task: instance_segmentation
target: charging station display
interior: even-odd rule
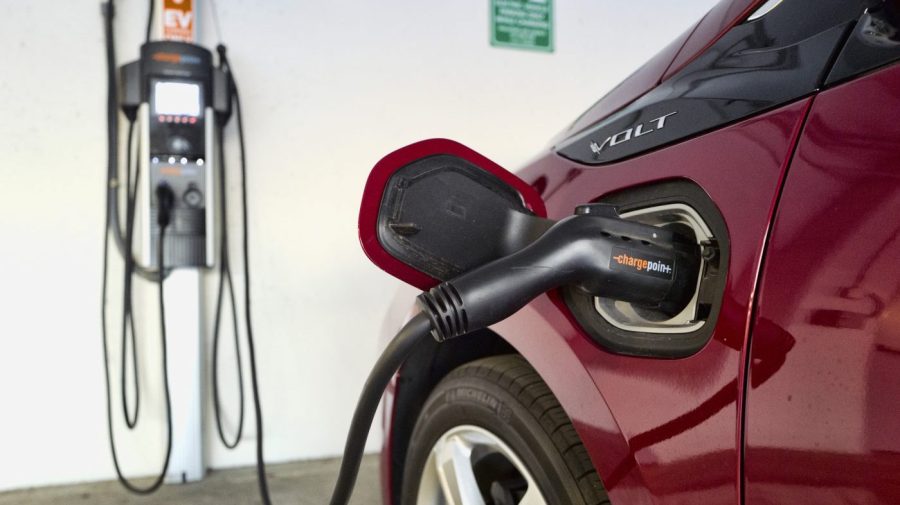
[[[159,115],[171,115],[199,117],[201,109],[201,89],[199,84],[183,82],[155,81],[153,90],[154,102],[154,114]]]

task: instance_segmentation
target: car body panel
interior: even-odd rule
[[[667,45],[654,56],[616,86],[585,112],[560,137],[553,139],[555,143],[604,119],[637,99],[680,70],[714,43],[735,24],[766,0],[724,0],[712,8],[710,12]]]
[[[863,7],[855,1],[839,0],[818,0],[822,5],[822,15],[808,16],[809,3],[793,2],[780,6],[761,17],[735,26],[679,72],[624,108],[592,126],[557,143],[555,149],[558,154],[577,162],[594,166],[642,155],[654,149],[698,135],[814,94],[821,86],[850,29],[863,11]]]
[[[760,257],[787,162],[811,101],[805,98],[784,107],[640,157],[600,167],[586,167],[549,152],[519,174],[542,191],[549,218],[558,219],[570,215],[576,205],[593,201],[616,190],[671,178],[675,172],[699,185],[717,203],[729,229],[732,252],[722,309],[711,342],[692,357],[676,360],[662,360],[615,355],[601,348],[577,324],[557,292],[541,296],[513,316],[492,327],[535,367],[572,419],[614,503],[645,504],[691,503],[737,504],[739,465],[739,402],[744,344],[746,339]],[[383,452],[383,482],[390,483],[390,446]],[[389,504],[390,488],[385,485],[385,502]]]
[[[577,204],[593,201],[611,191],[669,178],[674,172],[697,183],[717,202],[729,228],[732,252],[725,298],[712,342],[694,356],[678,360],[659,360],[619,356],[601,349],[579,328],[556,295],[543,296],[512,317],[491,328],[511,342],[542,375],[574,421],[614,503],[735,503],[737,488],[739,423],[738,402],[741,358],[760,255],[787,160],[809,103],[807,99],[718,131],[638,158],[598,168],[585,168],[551,153],[519,174],[529,181],[545,178],[548,216],[557,219],[570,215]],[[581,383],[581,369],[585,369],[596,391]]]
[[[578,132],[598,122],[632,102],[657,86],[674,58],[697,26],[696,23],[659,52],[606,94],[596,103],[581,115],[577,119],[558,140]]]
[[[900,107],[900,66],[894,66],[817,95],[786,182],[765,261],[751,352],[751,385],[747,398],[746,457],[747,502],[752,505],[805,502],[826,505],[842,503],[900,504],[900,242],[900,123],[896,120]]]
[[[716,42],[723,35],[732,27],[739,23],[767,0],[722,0],[711,9],[699,23],[670,64],[661,80],[665,80],[678,72]]]

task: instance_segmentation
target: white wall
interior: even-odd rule
[[[338,455],[357,395],[378,350],[377,333],[396,282],[367,262],[356,240],[357,206],[368,170],[384,154],[410,142],[436,136],[458,139],[507,167],[518,167],[600,96],[709,9],[714,0],[621,2],[560,0],[556,1],[556,52],[549,54],[490,48],[487,0],[362,2],[218,0],[221,23],[243,94],[249,150],[254,312],[266,430],[266,453],[270,462]],[[105,84],[102,24],[97,0],[26,2],[0,1],[0,191],[0,489],[114,477],[108,450],[99,323],[100,276],[105,166]],[[155,290],[143,289],[143,426],[136,441],[121,440],[126,472],[139,475],[156,472],[162,440],[157,335],[152,327]],[[134,59],[144,23],[145,1],[123,0],[119,9],[119,61]],[[252,464],[254,427],[240,450],[231,453],[219,447],[208,415],[209,464],[214,467]],[[201,27],[207,43],[215,41],[210,22]],[[225,394],[230,398],[232,375],[225,373]],[[113,289],[111,310],[117,311],[118,290]],[[377,448],[380,436],[376,428],[370,447]],[[225,352],[222,364],[229,369],[231,355]]]

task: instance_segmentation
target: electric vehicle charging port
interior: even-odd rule
[[[720,310],[730,256],[730,246],[727,228],[719,210],[704,190],[690,180],[678,179],[651,185],[625,189],[605,196],[594,202],[613,206],[622,219],[656,226],[673,231],[696,242],[701,251],[697,282],[690,300],[681,311],[673,315],[626,302],[591,296],[573,289],[563,289],[563,297],[572,314],[588,336],[607,351],[620,354],[660,358],[680,358],[692,355],[704,347],[712,336]]]
[[[711,230],[696,210],[683,203],[673,203],[636,210],[620,214],[623,219],[671,229],[694,239],[702,251],[701,262],[697,283],[693,296],[683,310],[674,316],[664,314],[625,302],[617,300],[595,297],[594,306],[597,313],[613,326],[625,331],[649,333],[689,333],[700,329],[705,323],[711,307],[701,296],[701,289],[706,278],[718,271],[718,244]]]

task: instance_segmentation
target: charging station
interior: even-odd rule
[[[155,223],[159,205],[149,189],[167,183],[177,196],[172,211],[174,220],[165,245],[166,264],[173,268],[184,269],[212,267],[214,262],[214,193],[213,188],[215,161],[214,156],[214,116],[212,98],[214,91],[222,92],[223,85],[214,88],[211,52],[197,46],[180,42],[150,42],[141,47],[141,59],[123,67],[124,108],[137,106],[141,146],[140,161],[150,170],[142,185],[142,259],[146,266],[156,265],[155,246],[159,236],[159,228]],[[131,104],[129,98],[139,97],[139,102]]]
[[[160,231],[157,221],[159,202],[150,189],[167,184],[175,194],[171,227],[164,248],[164,263],[172,268],[166,280],[164,295],[169,302],[166,317],[168,345],[172,358],[169,364],[170,380],[178,386],[173,388],[171,402],[173,430],[172,452],[166,482],[187,482],[202,479],[205,473],[203,457],[203,337],[206,329],[200,316],[203,305],[201,270],[214,265],[214,169],[216,165],[213,128],[215,123],[211,97],[214,92],[212,58],[209,51],[186,42],[149,42],[141,48],[141,59],[125,66],[123,70],[124,97],[123,107],[130,107],[127,98],[139,96],[138,116],[141,149],[137,160],[150,170],[141,185],[141,260],[146,267],[160,264],[156,255]]]
[[[230,115],[231,90],[228,75],[214,64],[211,51],[194,44],[196,23],[193,1],[176,2],[152,0],[148,21],[147,40],[141,47],[139,60],[123,65],[118,71],[117,106],[129,121],[126,186],[128,196],[125,239],[120,251],[126,260],[126,318],[131,318],[130,276],[134,271],[159,281],[166,373],[170,432],[164,482],[179,483],[201,480],[205,474],[203,435],[205,375],[204,362],[204,335],[208,332],[202,316],[204,305],[203,273],[216,264],[216,229],[220,219],[216,211],[216,180],[220,167],[217,155],[218,131]],[[112,30],[113,3],[105,3],[109,41]],[[133,422],[125,408],[129,429],[137,422],[137,406]],[[112,230],[118,234],[118,218],[114,212]],[[115,209],[119,198],[117,191],[110,207]],[[118,180],[111,179],[110,187],[119,187]],[[134,343],[134,323],[131,319],[132,347]],[[155,24],[157,40],[150,40]],[[135,131],[137,148],[132,152]],[[156,23],[154,12],[161,13]],[[138,176],[143,168],[147,176]],[[135,169],[132,183],[132,161]],[[128,334],[123,326],[123,339]]]

